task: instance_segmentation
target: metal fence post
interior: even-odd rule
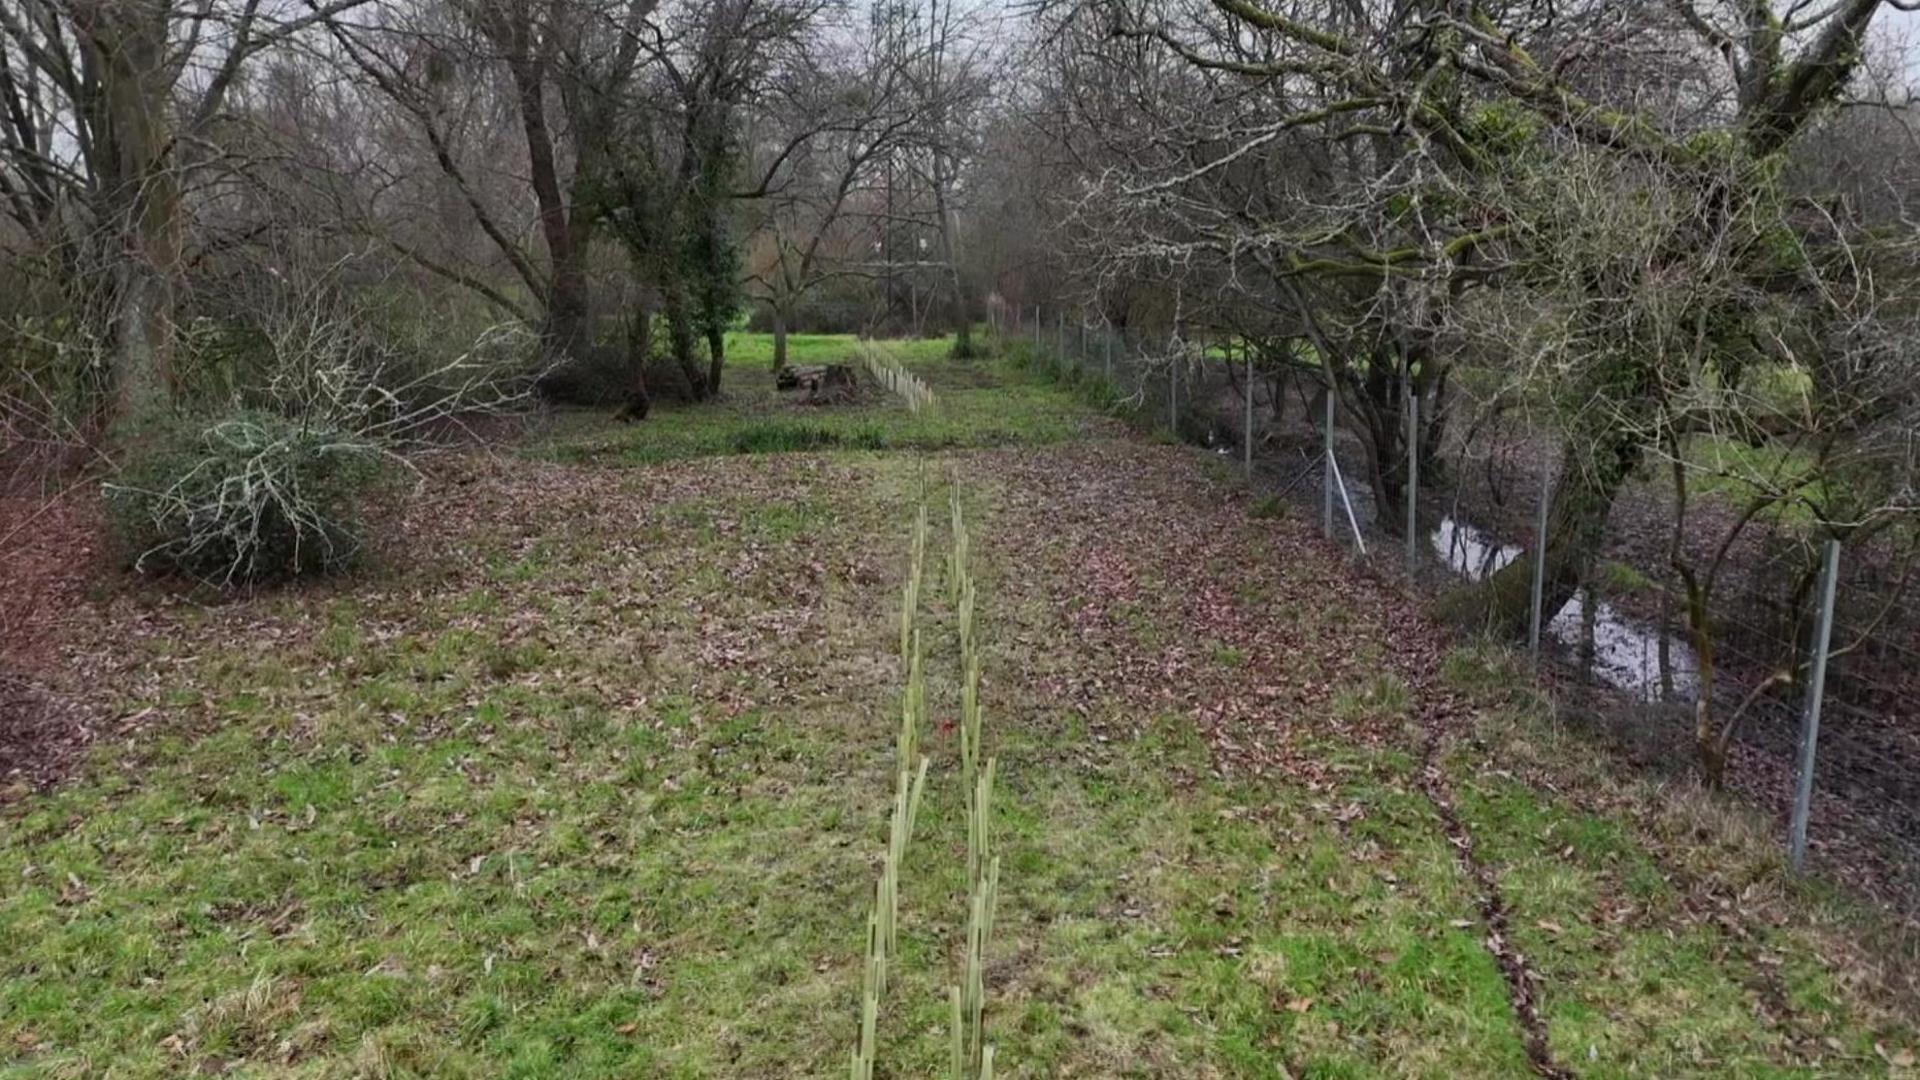
[[[1242,347],[1245,355],[1246,397],[1243,448],[1245,473],[1250,485],[1252,481],[1254,409],[1254,382],[1253,353],[1251,347],[1243,343]]]
[[[1334,481],[1339,488],[1343,507],[1351,529],[1355,547],[1363,558],[1366,554],[1364,540],[1354,511],[1337,464],[1337,459],[1329,459]]]
[[[1334,451],[1335,390],[1330,380],[1325,390],[1325,404],[1323,422],[1323,534],[1330,541],[1333,531],[1334,489],[1335,480]]]
[[[1816,748],[1822,704],[1835,601],[1840,544],[1838,540],[1828,539],[1824,553],[1820,605],[1810,660],[1811,668],[1799,752],[1796,796],[1791,819],[1790,866],[1796,874],[1804,870]]]
[[[1549,509],[1552,491],[1552,474],[1548,472],[1543,475],[1537,518],[1532,572],[1529,635],[1529,651],[1534,665],[1538,664],[1541,652],[1545,572]]]
[[[1416,568],[1417,546],[1418,431],[1418,397],[1413,390],[1411,378],[1409,378],[1406,398],[1407,414],[1406,540],[1406,557],[1408,574],[1414,573]]]

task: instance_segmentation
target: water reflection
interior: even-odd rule
[[[1620,613],[1610,601],[1600,600],[1592,616],[1593,675],[1608,684],[1650,701],[1661,695],[1660,633]],[[1479,580],[1514,562],[1524,553],[1520,547],[1503,545],[1473,526],[1447,517],[1431,535],[1432,549],[1450,568],[1472,580]],[[1585,597],[1576,594],[1546,626],[1547,637],[1578,653],[1586,636]],[[1669,635],[1667,644],[1674,693],[1690,697],[1697,687],[1697,664],[1692,648],[1683,638]]]

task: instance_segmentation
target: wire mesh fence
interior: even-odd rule
[[[1031,360],[1137,424],[1214,451],[1239,468],[1256,498],[1285,500],[1316,516],[1324,537],[1450,601],[1498,590],[1460,588],[1525,563],[1529,651],[1557,673],[1552,685],[1599,689],[1625,721],[1659,733],[1671,753],[1700,760],[1758,752],[1791,781],[1770,791],[1795,868],[1823,848],[1822,819],[1839,815],[1871,825],[1874,843],[1892,847],[1910,866],[1920,866],[1920,709],[1920,605],[1905,603],[1905,565],[1881,547],[1831,550],[1794,521],[1690,521],[1677,537],[1659,505],[1637,507],[1646,520],[1664,522],[1660,535],[1628,535],[1580,568],[1578,583],[1563,600],[1531,553],[1542,549],[1559,455],[1549,432],[1475,425],[1426,461],[1419,454],[1418,398],[1408,394],[1398,411],[1406,427],[1397,498],[1383,499],[1375,448],[1342,395],[1308,364],[1273,371],[1231,336],[1183,328],[1148,336],[1071,308],[1003,309],[995,325],[1005,340],[1021,342]],[[1717,543],[1730,528],[1737,534],[1716,557]]]

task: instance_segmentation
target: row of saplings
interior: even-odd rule
[[[961,663],[960,780],[965,799],[968,892],[963,967],[958,983],[949,988],[951,1080],[992,1080],[995,1049],[984,1042],[985,955],[992,932],[1001,863],[992,852],[990,807],[994,776],[994,759],[982,757],[982,719],[980,705],[980,647],[975,628],[975,588],[969,566],[969,542],[956,483],[951,490],[952,547],[947,574],[948,602],[956,613]],[[923,494],[914,529],[900,627],[900,655],[906,677],[901,722],[896,741],[896,765],[888,839],[867,923],[859,1031],[851,1057],[850,1080],[872,1080],[879,1057],[878,1026],[891,961],[898,953],[900,874],[928,777],[929,759],[919,753],[919,741],[928,716],[919,613],[928,538],[928,516]]]

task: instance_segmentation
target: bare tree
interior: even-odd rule
[[[956,0],[927,0],[925,59],[916,66],[925,119],[920,140],[924,150],[925,176],[931,196],[937,236],[951,294],[951,322],[955,335],[954,355],[964,358],[974,353],[970,332],[978,309],[962,271],[961,232],[958,221],[957,183],[972,152],[976,137],[971,125],[961,121],[977,107],[983,96],[987,51],[974,34],[979,12],[961,7]]]
[[[757,236],[763,249],[746,282],[772,313],[775,369],[787,365],[787,334],[801,305],[820,287],[839,279],[871,280],[878,274],[872,257],[886,223],[861,210],[861,197],[874,193],[883,161],[908,140],[921,123],[923,100],[913,92],[900,59],[871,34],[863,34],[852,47],[811,57],[768,112],[769,128],[762,151],[776,163],[758,208]]]
[[[1385,403],[1405,378],[1425,395],[1444,370],[1434,350],[1468,286],[1557,276],[1573,364],[1553,386],[1568,418],[1546,552],[1549,615],[1570,599],[1597,546],[1617,491],[1640,466],[1666,411],[1661,362],[1707,370],[1752,344],[1764,313],[1753,297],[1779,288],[1818,288],[1821,265],[1805,257],[1775,258],[1783,249],[1805,253],[1805,224],[1779,199],[1774,162],[1798,133],[1840,97],[1860,64],[1862,37],[1884,1],[1758,8],[1745,20],[1709,4],[1592,4],[1553,10],[1413,3],[1372,5],[1214,1],[1165,6],[1099,2],[1067,13],[1138,46],[1132,53],[1111,44],[1095,52],[1105,68],[1196,88],[1142,113],[1174,112],[1173,122],[1132,125],[1150,136],[1101,176],[1080,209],[1099,223],[1089,232],[1122,258],[1211,263],[1218,279],[1239,283],[1253,266],[1293,308],[1333,382],[1380,389],[1349,399],[1391,421],[1368,426],[1385,433],[1402,427]],[[1506,201],[1518,183],[1553,175],[1554,153],[1585,151],[1617,163],[1596,197],[1634,201],[1656,184],[1698,212],[1645,259],[1583,263],[1550,210],[1537,220]],[[1647,349],[1642,326],[1617,319],[1617,303],[1675,267],[1705,262],[1738,287],[1699,296],[1670,322],[1696,330],[1692,347]],[[1473,607],[1490,605],[1497,628],[1525,627],[1530,558],[1494,575]],[[1241,177],[1277,169],[1284,180],[1255,188]],[[1168,73],[1168,59],[1192,71]]]
[[[254,0],[78,0],[23,0],[0,9],[0,202],[15,228],[49,257],[88,323],[97,328],[110,363],[109,417],[134,421],[168,405],[173,389],[172,358],[175,308],[186,249],[184,194],[195,171],[228,166],[206,141],[252,60],[368,2],[364,0],[331,0],[298,8]],[[94,275],[106,275],[105,289],[89,289]]]
[[[1232,335],[1270,372],[1315,374],[1318,385],[1338,391],[1361,426],[1382,525],[1397,532],[1404,476],[1407,399],[1420,401],[1422,448],[1430,451],[1443,441],[1453,343],[1445,333],[1450,305],[1499,270],[1493,247],[1506,229],[1471,192],[1475,163],[1458,138],[1435,137],[1405,121],[1404,108],[1379,87],[1395,80],[1416,84],[1419,64],[1433,64],[1432,45],[1401,33],[1395,8],[1340,4],[1319,11],[1325,29],[1301,42],[1223,5],[1200,3],[1169,7],[1113,5],[1064,10],[1053,34],[1055,136],[1073,159],[1085,163],[1086,182],[1066,206],[1073,254],[1091,293],[1117,295],[1132,280],[1179,280],[1177,335]],[[1340,34],[1357,43],[1337,64],[1316,61],[1314,40]],[[1439,107],[1464,109],[1455,88]]]
[[[618,127],[644,56],[643,41],[660,31],[652,21],[658,0],[570,0],[555,4],[525,0],[472,4],[426,1],[383,8],[369,21],[330,20],[341,57],[370,84],[423,145],[419,158],[395,157],[380,164],[395,173],[388,190],[428,169],[462,203],[468,222],[491,242],[496,260],[511,272],[515,288],[504,288],[486,267],[467,267],[438,257],[378,215],[369,217],[385,241],[423,267],[486,298],[494,306],[523,317],[539,331],[551,358],[565,363],[560,384],[586,396],[603,397],[620,389],[595,384],[605,361],[596,361],[588,297],[587,260],[604,210],[599,197]],[[513,172],[476,157],[489,149],[495,115],[473,110],[475,100],[500,109],[518,131],[520,175],[511,185],[497,182]],[[617,379],[645,399],[637,369]],[[537,248],[522,241],[529,223],[540,238]],[[532,205],[530,224],[518,208]]]

